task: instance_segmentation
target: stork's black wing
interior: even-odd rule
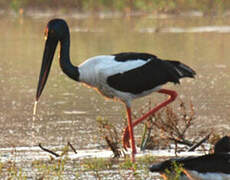
[[[160,85],[162,85],[168,82],[179,83],[179,79],[183,77],[193,77],[195,73],[192,69],[185,65],[177,61],[160,60],[155,56],[148,54],[146,54],[145,61],[147,62],[141,66],[127,71],[123,73],[119,73],[108,77],[107,82],[111,87],[120,91],[133,93],[134,94],[138,94],[144,91],[150,90]],[[122,61],[125,63],[129,56],[129,58],[139,54],[126,54],[124,53],[119,56],[119,60],[120,62],[122,57],[126,60]],[[140,58],[144,56],[142,53],[139,58],[134,58],[140,60]],[[150,61],[146,61],[148,59]]]

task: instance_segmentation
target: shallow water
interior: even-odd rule
[[[37,179],[40,177],[46,178],[57,179],[57,175],[60,170],[57,165],[58,161],[62,161],[64,167],[58,177],[62,177],[64,179],[104,179],[108,180],[109,179],[113,180],[118,179],[152,179],[157,180],[162,179],[158,173],[153,173],[149,172],[148,167],[157,161],[161,161],[170,158],[175,157],[175,153],[174,149],[160,150],[148,150],[140,152],[139,148],[138,151],[139,152],[136,156],[139,160],[137,163],[138,167],[135,173],[130,169],[123,167],[122,169],[122,160],[124,161],[124,159],[121,159],[120,164],[116,159],[112,159],[113,155],[112,151],[103,149],[90,149],[78,150],[77,153],[72,152],[72,149],[69,149],[68,153],[63,156],[54,158],[52,159],[50,154],[41,150],[39,147],[17,147],[15,148],[0,148],[1,158],[1,163],[4,164],[0,174],[0,178],[4,178],[7,176],[11,176],[6,172],[11,171],[7,168],[11,163],[9,162],[14,162],[16,167],[20,170],[17,171],[20,172],[28,179]],[[178,157],[189,156],[197,156],[202,155],[205,153],[203,149],[199,148],[196,152],[178,152],[177,155]],[[100,165],[100,159],[106,160],[112,162],[112,167],[105,167]],[[47,147],[53,150],[55,149],[55,153],[60,154],[64,153],[61,149],[65,148],[63,146],[55,147]],[[149,158],[154,156],[154,162],[146,163],[145,159]],[[93,165],[93,160],[94,162],[96,157],[98,161],[97,166]],[[87,169],[87,160],[92,163],[90,169],[90,165]],[[95,175],[96,171],[101,178],[99,178]],[[128,151],[126,155],[130,154],[132,151]],[[205,147],[210,147],[207,143]],[[56,167],[56,170],[52,169],[52,167]],[[133,174],[138,173],[138,177]],[[184,146],[179,146],[182,148]],[[57,171],[55,175],[55,170]]]
[[[68,140],[78,149],[98,148],[105,143],[98,133],[96,118],[101,116],[106,118],[122,131],[125,124],[123,119],[125,112],[121,103],[105,99],[95,91],[69,79],[61,72],[58,62],[58,53],[56,53],[55,58],[47,84],[38,105],[36,121],[32,121],[33,106],[44,45],[43,34],[47,21],[55,16],[39,16],[17,17],[2,15],[0,23],[0,52],[1,56],[0,75],[0,126],[1,132],[0,147],[29,146],[36,146],[39,142],[51,146],[65,145]],[[194,136],[201,130],[206,132],[212,129],[221,134],[226,134],[230,132],[229,124],[230,110],[230,60],[230,17],[192,17],[186,16],[159,18],[151,16],[129,17],[116,16],[112,17],[73,16],[65,17],[69,24],[71,31],[71,57],[73,64],[77,65],[93,55],[110,54],[125,51],[136,51],[152,53],[164,59],[179,60],[194,68],[197,73],[196,79],[183,79],[180,86],[169,84],[164,87],[176,90],[181,98],[186,102],[192,101],[195,107],[197,119],[190,132],[190,136]],[[150,97],[154,103],[159,103],[163,98],[156,94],[132,102],[134,109],[138,110]],[[136,135],[140,136],[142,128],[135,128]]]

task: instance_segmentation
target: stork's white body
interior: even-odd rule
[[[120,100],[124,102],[128,105],[130,105],[132,100],[132,99],[144,96],[160,89],[161,87],[160,85],[152,89],[145,91],[140,94],[135,94],[127,92],[123,92],[115,89],[113,87],[109,86],[107,82],[107,78],[115,74],[127,72],[128,71],[142,66],[150,61],[151,59],[147,60],[147,61],[140,59],[128,61],[122,62],[124,61],[116,61],[114,55],[103,55],[99,56],[96,56],[88,59],[78,66],[80,74],[79,79],[80,82],[86,83],[86,84],[99,90],[100,93],[109,98],[112,98]]]

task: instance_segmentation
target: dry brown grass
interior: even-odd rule
[[[182,151],[194,151],[198,147],[203,145],[203,143],[207,141],[212,133],[210,131],[206,134],[197,132],[198,136],[194,137],[189,136],[189,131],[193,131],[192,126],[196,120],[196,117],[193,103],[191,101],[187,103],[179,98],[179,102],[175,102],[174,106],[168,106],[159,111],[155,114],[150,116],[145,120],[144,125],[144,129],[141,140],[140,145],[141,150],[148,149],[168,149],[173,142],[175,145],[175,152]],[[109,121],[99,117],[97,121],[99,126],[101,136],[104,138],[110,148],[114,153],[114,157],[120,157],[124,153],[122,150],[120,135],[118,134],[116,129]],[[143,105],[139,112],[134,112],[133,117],[135,119],[143,115],[150,110],[153,106],[150,101]],[[184,144],[183,148],[178,148],[178,144]]]

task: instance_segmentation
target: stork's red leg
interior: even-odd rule
[[[132,151],[132,162],[136,161],[135,160],[135,156],[136,152],[135,142],[133,132],[133,128],[131,115],[131,111],[130,107],[126,105],[127,115],[128,120],[128,124],[127,131],[128,129],[128,134],[130,134],[131,143]]]
[[[163,107],[167,105],[176,99],[177,95],[178,94],[174,91],[165,89],[161,89],[158,91],[157,92],[169,95],[169,98],[165,101],[162,103],[158,105],[154,108],[145,114],[140,118],[135,121],[132,125],[132,127],[136,126],[138,124],[148,117],[149,116],[153,114],[159,110]],[[128,127],[126,127],[123,135],[123,146],[126,150],[127,147],[130,147],[129,141],[130,137],[129,139],[129,134]]]

